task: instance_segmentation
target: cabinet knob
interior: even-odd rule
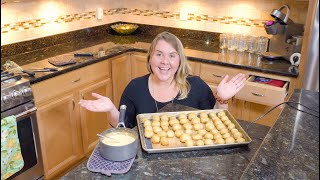
[[[1,97],[1,102],[5,103],[3,104],[11,103],[13,100],[14,99],[12,95],[4,95],[2,96]]]
[[[28,87],[23,87],[22,92],[22,96],[27,97],[31,95],[32,95],[32,89]]]

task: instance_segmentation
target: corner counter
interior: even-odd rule
[[[253,160],[250,163],[242,177],[244,179],[319,179],[319,92],[315,92],[301,89],[296,89],[289,101],[299,103],[311,109],[311,110],[299,105],[292,103],[290,105],[303,111],[313,114],[314,116],[304,113],[286,105],[275,125],[271,128],[258,151],[255,155]]]

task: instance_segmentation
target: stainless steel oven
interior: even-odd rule
[[[17,122],[17,128],[21,151],[23,157],[24,163],[24,167],[19,171],[10,177],[8,179],[21,180],[29,180],[42,179],[44,175],[43,163],[42,158],[39,137],[39,133],[37,123],[36,112],[37,110],[34,104],[32,92],[31,87],[29,81],[24,79],[20,76],[13,76],[17,80],[4,81],[1,76],[1,119],[8,116],[15,115]],[[5,80],[8,78],[4,78]]]

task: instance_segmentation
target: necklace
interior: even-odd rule
[[[155,95],[154,90],[153,84],[151,83],[151,79],[150,80],[150,85],[152,92],[153,95]],[[158,113],[159,109],[157,103],[157,102],[154,97],[152,97],[154,100],[154,102]],[[172,105],[175,98],[174,96],[173,99],[171,101]],[[150,77],[151,78],[151,75]]]
[[[158,113],[158,111],[159,111],[157,103],[158,102],[154,99],[155,105]],[[173,98],[171,102],[173,105],[173,102],[175,98]]]

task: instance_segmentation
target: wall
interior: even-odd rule
[[[291,8],[290,18],[296,22],[304,24],[307,12],[308,1],[296,0],[207,0],[140,0],[136,1],[128,0],[119,0],[115,1],[107,0],[94,0],[90,1],[82,0],[26,0],[19,3],[7,3],[1,5],[1,45],[9,44],[52,35],[99,25],[120,21],[124,21],[136,23],[149,24],[198,30],[217,32],[233,32],[267,36],[263,27],[265,20],[273,19],[269,16],[273,9],[278,9],[283,4],[288,4]],[[98,7],[103,8],[104,12],[104,16],[102,20],[96,20],[95,12]],[[187,20],[180,20],[179,12],[181,8],[187,9],[189,14]]]

